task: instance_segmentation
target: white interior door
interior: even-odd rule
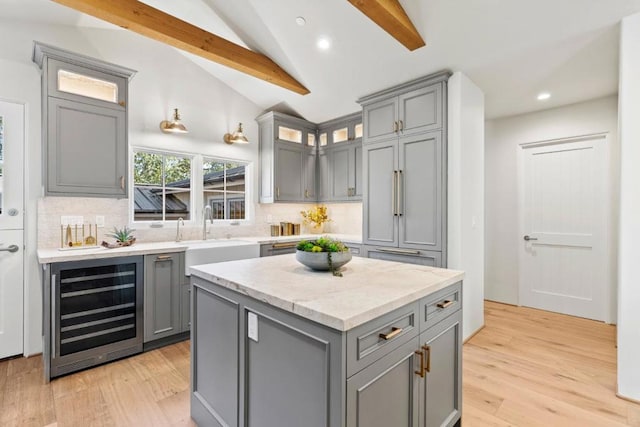
[[[23,238],[24,208],[24,105],[0,101],[0,358],[16,355],[23,353],[23,334],[24,244]]]
[[[606,209],[608,202],[606,169],[608,160],[605,135],[522,146],[522,173],[521,177],[522,205],[522,240],[520,276],[520,304],[526,306],[593,319],[604,320],[608,299],[608,257],[605,252],[607,226]]]

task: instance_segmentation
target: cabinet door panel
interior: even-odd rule
[[[420,339],[420,345],[429,345],[430,370],[425,377],[422,402],[424,406],[424,410],[421,425],[427,427],[453,426],[460,417],[462,407],[461,378],[461,350],[462,346],[461,329],[461,315],[459,311],[421,334]]]
[[[397,137],[397,131],[395,127],[397,122],[397,97],[381,101],[365,106],[363,112],[365,140],[366,143],[372,143],[387,139]]]
[[[303,173],[303,149],[286,143],[276,143],[276,156],[275,160],[276,188],[275,201],[303,201],[303,182],[304,178]]]
[[[126,128],[126,112],[124,111],[49,97],[48,102],[47,194],[91,195],[121,197],[126,196]]]
[[[442,191],[442,150],[441,135],[439,131],[423,135],[418,135],[400,139],[399,150],[399,163],[401,186],[401,215],[399,219],[399,239],[401,247],[440,251],[442,247],[442,212],[443,208]]]
[[[145,342],[161,338],[181,332],[181,317],[180,312],[181,308],[179,254],[145,256],[145,280],[144,305],[145,321],[144,325],[145,331]]]
[[[361,144],[357,144],[353,149],[354,157],[353,164],[354,164],[352,188],[354,188],[354,193],[353,197],[361,199],[362,198],[363,184],[363,148]]]
[[[349,199],[349,194],[350,154],[350,146],[345,146],[343,147],[335,147],[330,150],[330,162],[331,166],[330,185],[330,198],[337,201]]]
[[[305,148],[305,164],[304,168],[305,180],[305,188],[303,196],[308,201],[316,201],[317,189],[316,175],[317,169],[317,156],[314,148]]]
[[[414,373],[419,367],[418,358],[415,353],[418,348],[418,342],[415,338],[407,343],[370,365],[347,380],[347,425],[351,427],[413,427],[418,425],[419,419],[419,391],[420,377]]]
[[[363,162],[364,183],[366,187],[365,193],[363,198],[364,210],[363,226],[364,230],[364,244],[398,246],[397,219],[394,215],[394,195],[396,190],[394,183],[394,173],[397,163],[397,141],[389,141],[365,146]]]
[[[185,332],[190,330],[191,320],[190,321],[191,307],[191,290],[189,285],[180,285],[181,293],[181,331]]]
[[[410,135],[422,132],[434,130],[442,128],[442,83],[424,88],[418,89],[399,96],[399,109],[400,133],[402,135]]]
[[[193,287],[195,293],[193,311],[195,326],[192,343],[192,405],[192,416],[199,425],[221,425],[233,427],[238,426],[239,372],[239,349],[238,345],[240,333],[239,304],[222,296],[201,287],[196,280]]]
[[[309,335],[289,325],[262,315],[257,315],[257,342],[249,337],[246,341],[245,350],[245,397],[246,426],[290,426],[303,425],[307,427],[320,426],[324,427],[328,425],[329,403],[329,343],[323,339]]]

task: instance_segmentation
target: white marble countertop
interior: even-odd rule
[[[57,249],[38,249],[37,254],[39,263],[44,264],[58,262],[77,261],[82,260],[108,258],[123,256],[141,255],[174,252],[184,252],[187,248],[187,244],[174,242],[155,242],[151,243],[136,243],[131,246],[113,249],[109,249],[102,247],[87,249],[61,250]]]
[[[102,247],[87,249],[60,250],[56,248],[52,249],[38,249],[37,254],[39,263],[44,264],[58,262],[76,261],[92,259],[108,258],[122,256],[142,255],[159,253],[176,252],[183,252],[192,244],[196,245],[204,243],[206,241],[185,241],[181,242],[159,242],[137,243],[132,246],[114,249],[109,249]],[[228,239],[209,239],[207,242],[243,241],[260,244],[282,242],[290,242],[299,241],[305,239],[315,239],[321,235],[305,234],[306,235],[282,236],[260,236],[240,237]],[[361,235],[330,234],[321,234],[349,243],[361,244],[362,240]]]
[[[335,277],[328,272],[315,272],[298,263],[294,254],[202,265],[191,267],[192,276],[207,280],[337,330],[346,331],[428,295],[463,279],[465,273],[458,271],[356,257],[341,269],[344,277]]]

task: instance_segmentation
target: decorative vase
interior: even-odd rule
[[[296,253],[296,257],[297,261],[313,270],[324,271],[330,270],[328,259],[328,252],[308,252],[297,250]],[[352,254],[348,251],[343,252],[331,252],[332,264],[334,269],[337,270],[352,259]]]
[[[312,234],[323,234],[324,224],[319,224],[311,223],[309,226],[309,232]]]

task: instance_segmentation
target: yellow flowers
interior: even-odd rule
[[[328,218],[327,211],[327,207],[323,205],[320,205],[308,210],[300,212],[303,218],[303,222],[307,225],[311,224],[315,226],[319,226],[327,222],[332,221]]]

